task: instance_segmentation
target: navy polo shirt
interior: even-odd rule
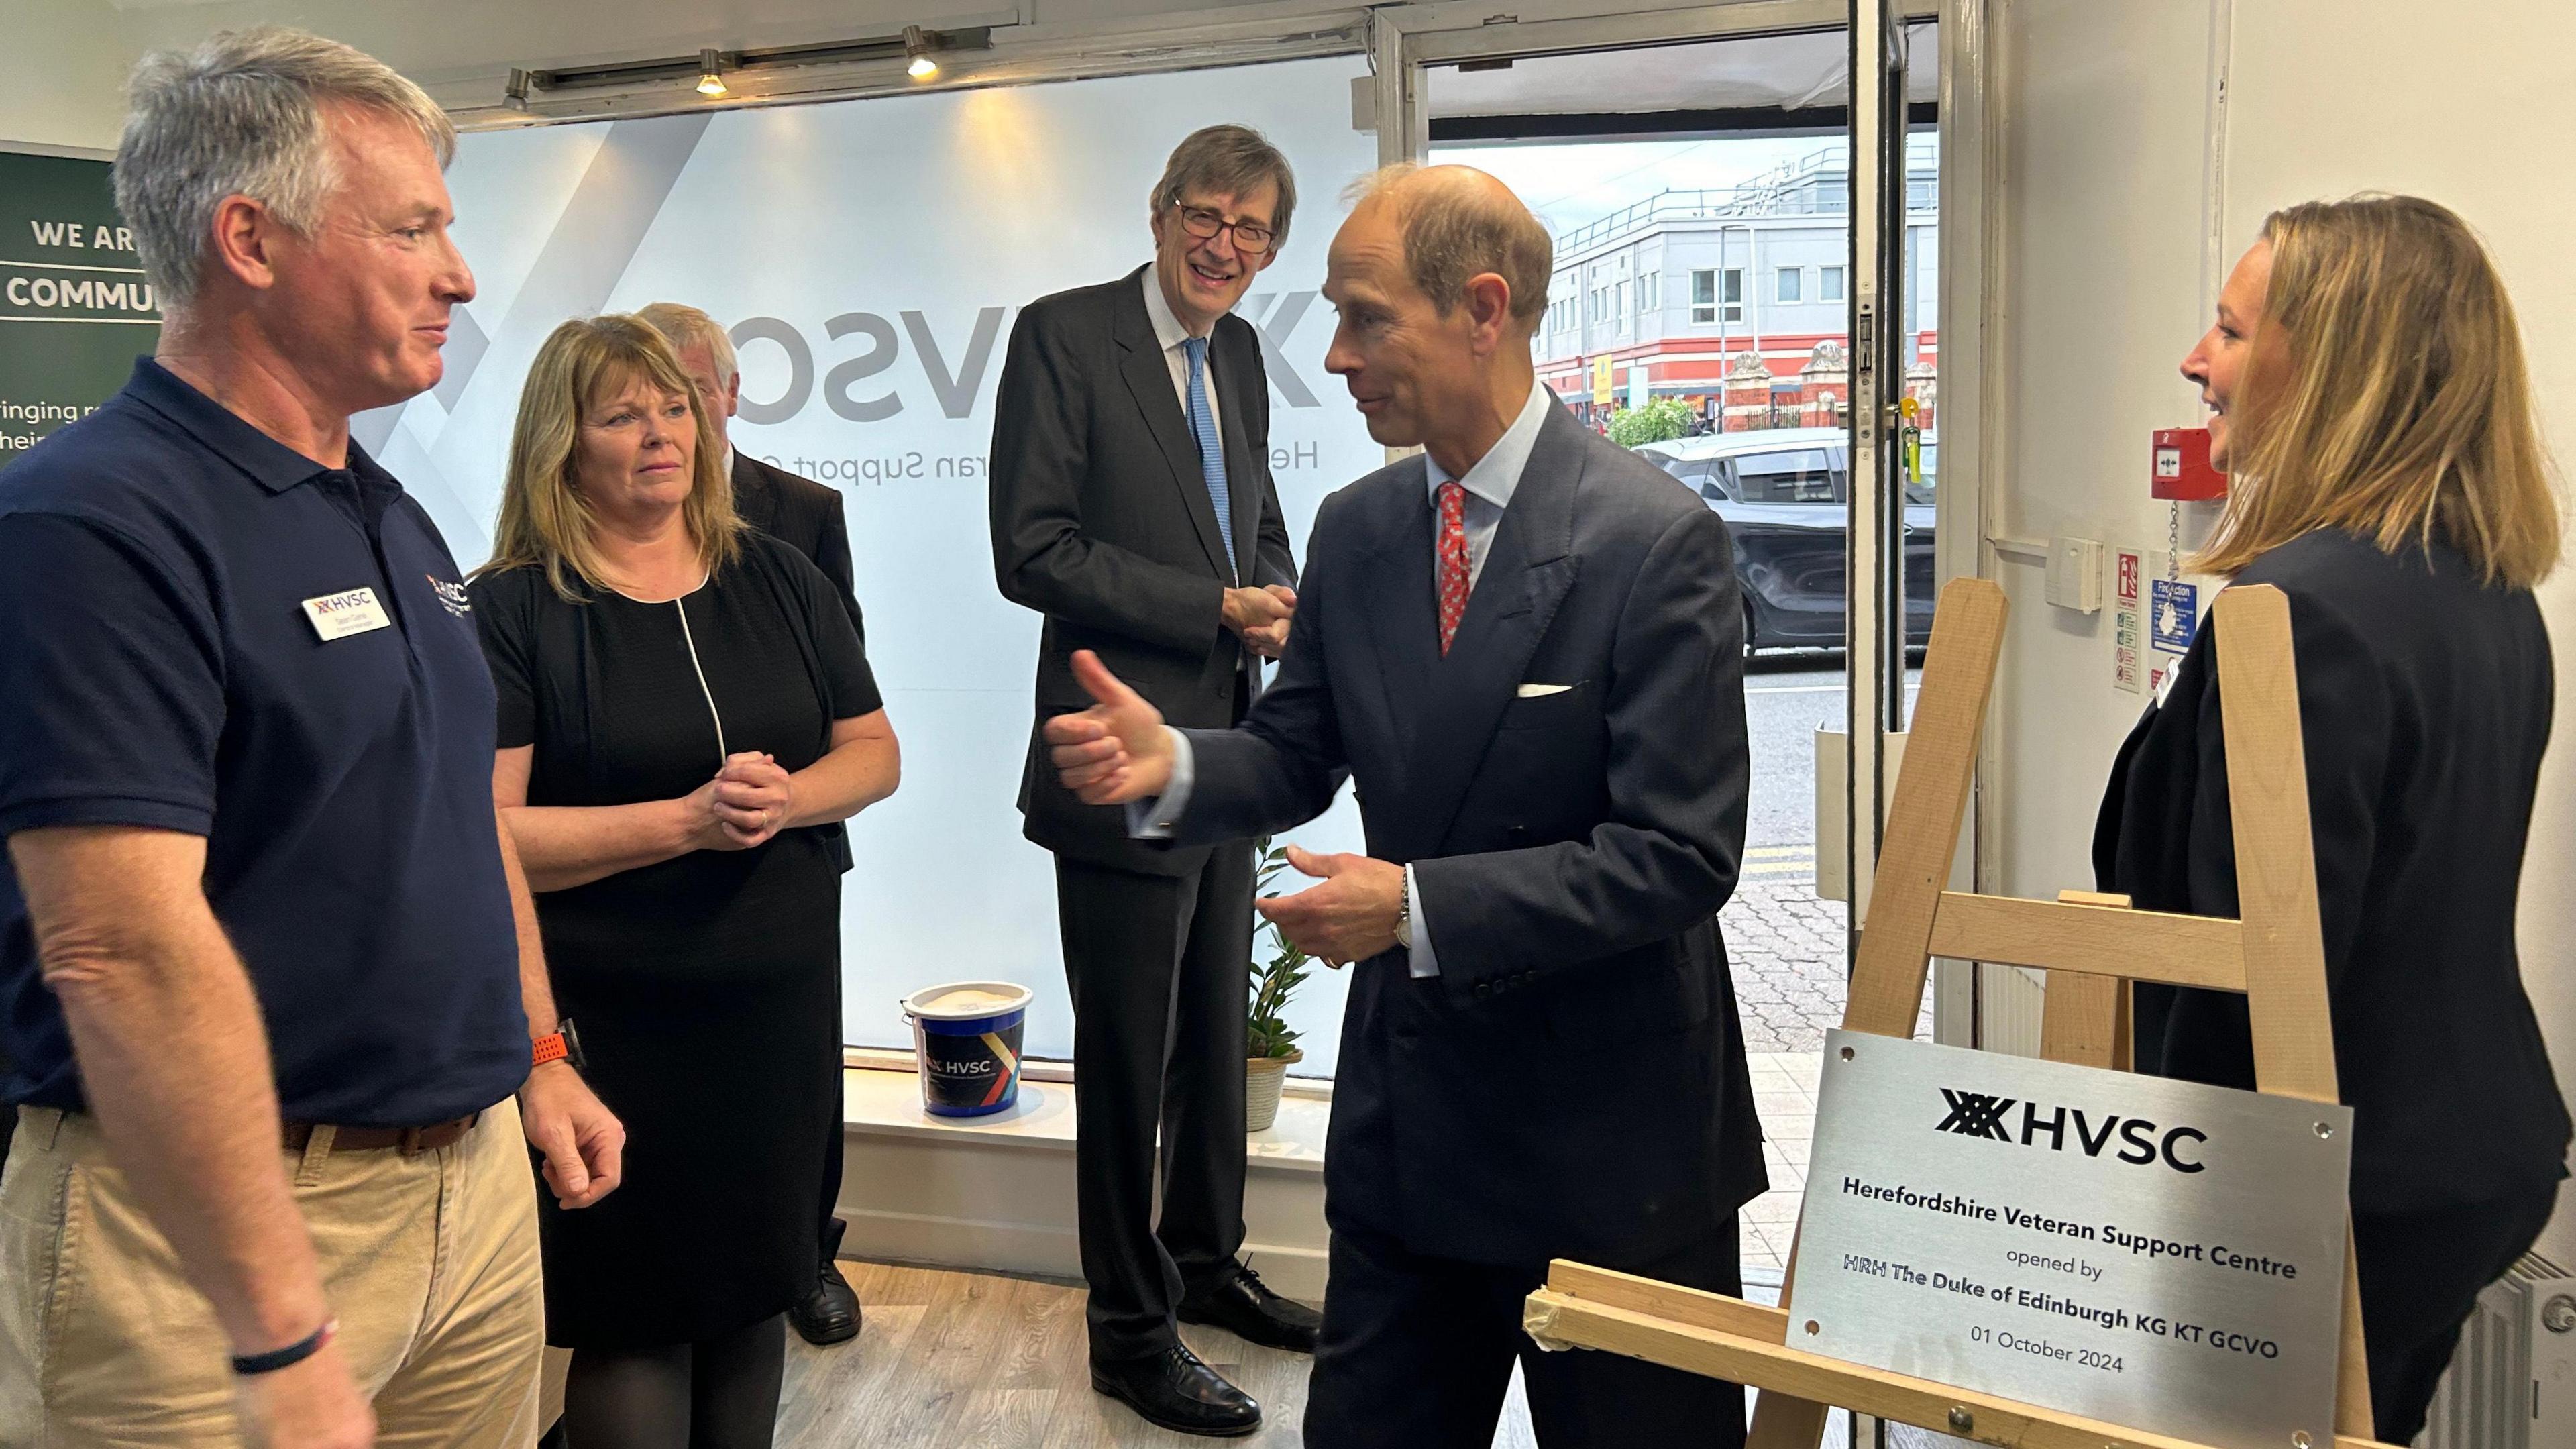
[[[280,444],[147,358],[124,389],[94,414],[55,431],[0,475],[0,837],[47,826],[124,824],[205,836],[204,892],[244,963],[264,1017],[285,1118],[351,1126],[424,1126],[497,1104],[526,1078],[530,1054],[491,792],[496,700],[458,569],[424,509],[353,443],[347,469],[330,469]],[[26,904],[13,868],[0,859],[0,1036],[8,1100],[77,1109],[83,1099],[60,1006],[41,978]],[[370,590],[386,626],[323,636],[372,616],[355,591]]]

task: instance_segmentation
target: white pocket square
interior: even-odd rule
[[[1569,692],[1574,686],[1565,684],[1524,683],[1518,686],[1516,694],[1518,698],[1526,699],[1544,697]]]

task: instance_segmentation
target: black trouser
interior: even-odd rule
[[[1417,1255],[1390,1236],[1334,1223],[1323,1326],[1312,1374],[1303,1433],[1307,1449],[1489,1449],[1516,1359],[1522,1368],[1536,1440],[1543,1449],[1738,1449],[1746,1431],[1744,1390],[1734,1384],[1600,1352],[1541,1352],[1522,1330],[1523,1299],[1545,1281],[1545,1262],[1505,1267]],[[1735,1296],[1741,1293],[1736,1219],[1731,1215],[1705,1238],[1658,1259],[1603,1266]]]
[[[846,1226],[837,1218],[837,1197],[842,1185],[845,1121],[843,1071],[837,1062],[827,1088],[832,1106],[824,1152],[818,1224],[818,1265],[829,1263],[835,1256]]]
[[[843,1168],[842,1123],[836,1119],[830,1141],[825,1150],[825,1179],[818,1226],[819,1266],[830,1263],[834,1258],[846,1227],[836,1216],[837,1198]]]
[[[1172,1312],[1183,1292],[1213,1285],[1232,1270],[1244,1236],[1246,1021],[1253,865],[1248,842],[1218,846],[1198,872],[1179,877],[1152,876],[1056,858],[1060,928],[1075,1017],[1078,1218],[1092,1356],[1112,1360],[1155,1354],[1176,1340]],[[1158,1178],[1162,1201],[1160,1223],[1153,1216]]]
[[[2377,1440],[2408,1444],[2424,1426],[2426,1412],[2479,1294],[2502,1276],[2533,1245],[2551,1217],[2557,1195],[2555,1184],[2501,1202],[2399,1214],[2354,1214],[2353,1228]]]

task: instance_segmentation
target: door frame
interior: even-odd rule
[[[1933,20],[1940,25],[1939,348],[1935,367],[1942,469],[1936,499],[1936,585],[1954,577],[1994,577],[1998,564],[1988,535],[2001,472],[1988,455],[1998,400],[1984,382],[2002,332],[1995,306],[2002,270],[2000,89],[1995,83],[1990,17],[1995,0],[1901,0],[1891,7],[1904,24]],[[1669,0],[1523,0],[1502,14],[1492,0],[1429,0],[1370,11],[1371,96],[1381,164],[1425,160],[1430,146],[1423,69],[1430,65],[1800,32],[1848,30],[1861,0]],[[1954,888],[1993,890],[2002,873],[1991,849],[2000,763],[1996,720],[1986,722],[1968,850],[1960,852]],[[1939,1041],[1977,1045],[1986,1036],[1976,964],[1941,960],[1934,970],[1935,1036]],[[1876,853],[1847,828],[1853,847],[1854,929],[1859,921]],[[1857,800],[1886,798],[1876,771],[1854,769],[1844,804],[1848,826]],[[1848,691],[1858,717],[1884,719],[1890,714],[1883,689]],[[1881,563],[1902,583],[1900,549]]]

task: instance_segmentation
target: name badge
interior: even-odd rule
[[[326,642],[390,626],[392,622],[371,587],[360,588],[303,600],[301,606],[322,641]]]

